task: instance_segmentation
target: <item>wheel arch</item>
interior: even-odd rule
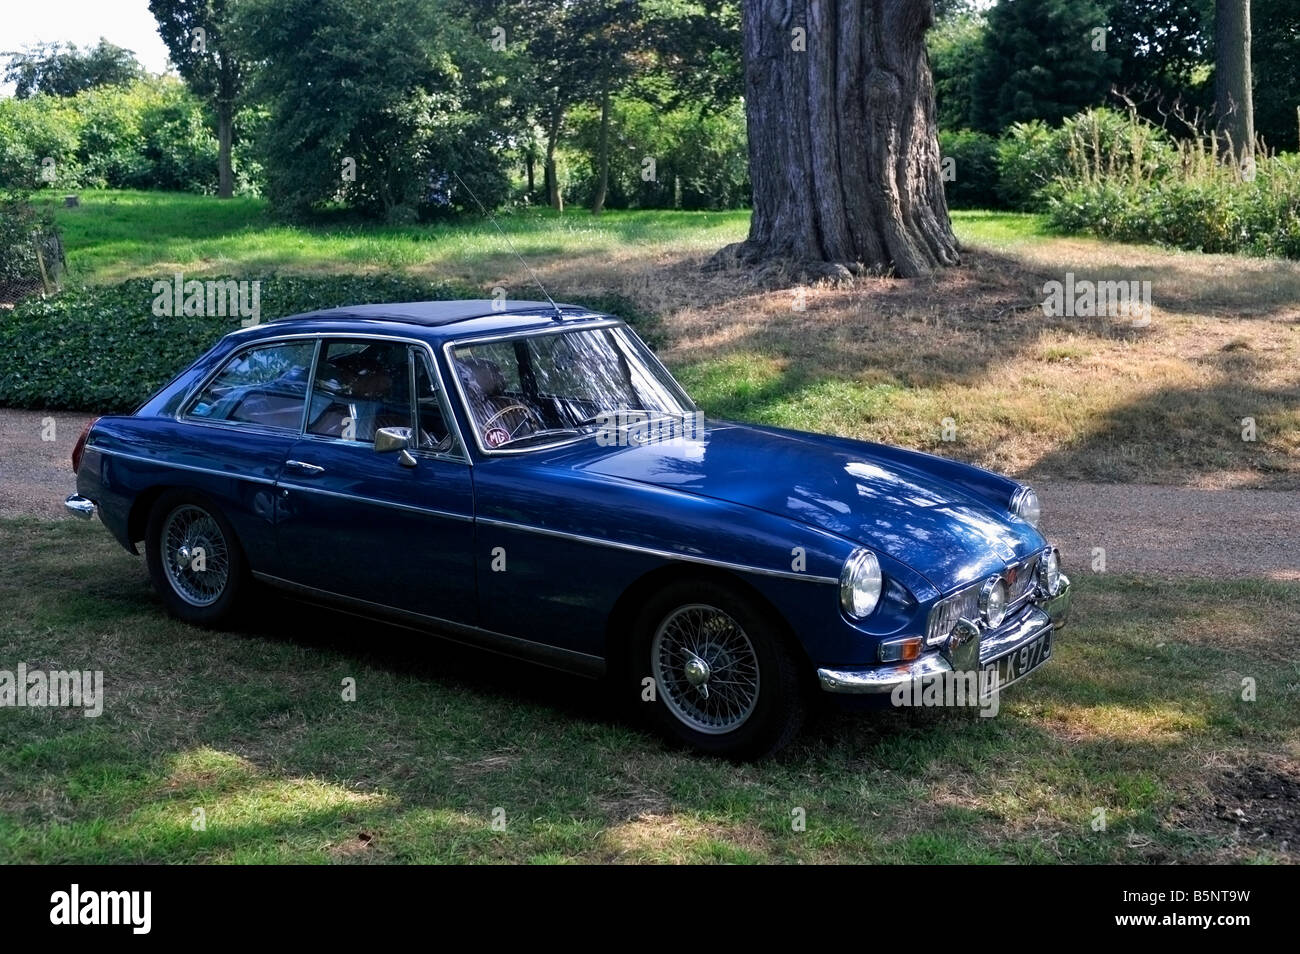
[[[811,680],[814,667],[811,660],[784,614],[760,591],[738,573],[698,564],[670,562],[645,573],[626,588],[616,602],[607,619],[605,637],[606,671],[616,678],[627,672],[630,660],[628,651],[632,627],[641,608],[649,597],[658,590],[677,582],[710,582],[726,587],[756,607],[766,618],[775,622],[785,644],[803,665],[801,669]]]

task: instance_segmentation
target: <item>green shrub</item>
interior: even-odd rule
[[[138,81],[128,86],[100,86],[67,98],[41,94],[25,100],[0,99],[0,186],[31,188],[151,188],[200,192],[215,192],[217,180],[217,143],[207,124],[203,106],[177,79],[164,78]]]
[[[1060,180],[1046,191],[1049,224],[1060,231],[1091,234],[1120,241],[1148,242],[1208,253],[1240,252],[1300,258],[1300,157],[1290,156],[1261,158],[1254,181],[1240,182],[1233,167],[1217,166],[1217,171],[1197,170],[1196,158],[1189,158],[1180,173],[1149,184],[1104,177],[1092,180]]]
[[[39,290],[41,283],[41,265],[38,259],[38,243],[43,244],[47,250],[46,254],[53,254],[53,248],[57,247],[57,232],[51,211],[47,208],[37,208],[22,194],[0,195],[0,300],[6,301],[20,297],[33,289]],[[54,269],[55,263],[48,259],[45,264],[47,271]]]
[[[1177,151],[1165,131],[1134,116],[1105,108],[1087,110],[1065,120],[1059,127],[1053,128],[1039,121],[1015,124],[1007,130],[998,147],[1001,195],[1006,205],[1023,210],[1041,210],[1047,205],[1046,187],[1063,179],[1076,183],[1089,182],[1102,178],[1121,179],[1137,184],[1150,183],[1170,173],[1177,161]]]
[[[1004,205],[999,189],[998,141],[988,134],[967,130],[952,132],[941,132],[939,138],[940,150],[944,160],[945,188],[948,203],[951,208],[998,208]]]
[[[115,285],[71,290],[55,298],[28,300],[0,318],[0,406],[116,412],[131,411],[220,338],[241,325],[238,318],[196,317],[159,317],[152,314],[154,278],[140,278]],[[476,290],[399,278],[359,276],[301,277],[273,276],[261,280],[261,320],[346,304],[420,300],[480,296]]]

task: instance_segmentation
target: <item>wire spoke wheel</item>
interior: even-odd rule
[[[660,624],[650,645],[653,675],[664,703],[681,722],[702,734],[719,735],[734,731],[748,720],[757,706],[760,688],[759,660],[749,636],[731,616],[716,607],[705,604],[690,604],[674,609]]]
[[[231,564],[229,547],[224,534],[215,518],[200,506],[187,503],[174,508],[164,520],[160,536],[162,566],[168,582],[175,593],[188,604],[197,607],[207,607],[217,602],[226,590],[230,578]]]

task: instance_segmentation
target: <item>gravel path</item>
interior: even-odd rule
[[[1094,571],[1095,547],[1104,550],[1104,572],[1300,580],[1300,492],[1252,490],[1206,490],[1163,486],[1057,482],[1037,485],[1045,513],[1044,527],[1050,539],[1061,548],[1065,570],[1079,578]],[[72,519],[62,507],[63,498],[76,490],[70,464],[70,452],[87,420],[87,415],[0,410],[0,517],[31,515]],[[53,441],[42,440],[49,420],[54,421]]]
[[[75,476],[71,468],[71,451],[91,415],[0,409],[0,517],[31,515],[74,518],[63,507],[63,498],[76,491]],[[51,420],[54,425],[52,434],[47,426]],[[42,440],[51,435],[55,440]]]

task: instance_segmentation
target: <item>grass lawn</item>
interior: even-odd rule
[[[597,219],[578,209],[561,215],[541,210],[501,218],[501,224],[559,301],[621,293],[658,320],[660,353],[710,414],[892,442],[954,456],[1036,481],[1058,478],[1300,489],[1300,263],[1187,253],[1043,234],[1040,218],[1012,213],[958,212],[953,223],[967,247],[964,266],[923,280],[862,279],[848,286],[800,288],[769,274],[760,285],[748,272],[700,270],[714,250],[745,235],[748,213],[611,212]],[[273,224],[259,200],[131,192],[89,193],[79,209],[58,208],[74,279],[98,284],[139,276],[226,274],[252,279],[272,273],[398,273],[489,289],[503,284],[513,297],[536,297],[527,275],[489,223],[364,228],[349,224],[303,228]],[[1080,280],[1152,282],[1153,316],[1145,328],[1125,320],[1044,317],[1044,284],[1072,272]]]
[[[1055,862],[1296,861],[1300,843],[1297,821],[1271,793],[1290,783],[1279,763],[1300,758],[1300,672],[1291,635],[1300,630],[1300,587],[1261,583],[1176,583],[1080,575],[1075,624],[1061,632],[1054,663],[1008,692],[996,718],[933,712],[826,715],[779,760],[744,767],[685,755],[613,717],[590,684],[278,599],[267,599],[260,621],[234,633],[208,633],[169,620],[153,596],[140,561],[117,548],[96,524],[0,521],[0,659],[46,669],[102,668],[107,702],[99,719],[64,710],[0,709],[0,862],[721,861]],[[1256,680],[1257,702],[1241,701],[1242,679]],[[356,679],[357,702],[341,701],[343,679]],[[806,831],[792,831],[792,812],[806,812]],[[201,807],[207,830],[191,825]]]

